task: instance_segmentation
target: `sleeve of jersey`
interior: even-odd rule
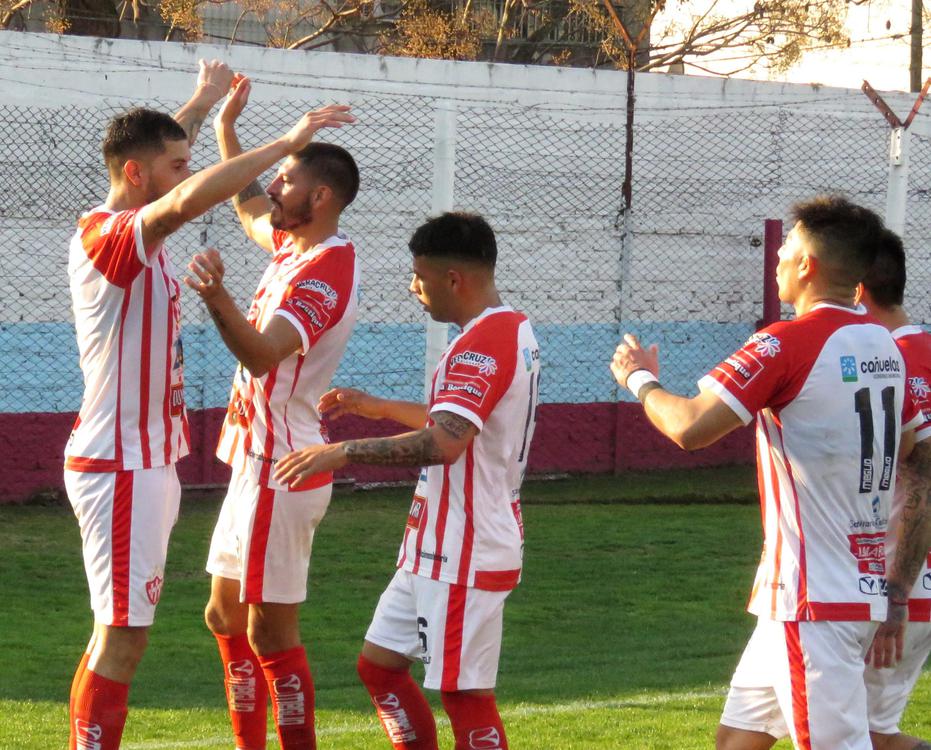
[[[341,320],[347,307],[352,290],[355,265],[353,253],[345,249],[333,249],[327,251],[306,266],[293,281],[275,314],[285,318],[294,325],[302,339],[302,354],[306,354],[321,336]]]
[[[731,408],[744,424],[751,422],[756,412],[779,402],[789,380],[789,355],[785,350],[785,337],[776,327],[770,327],[753,335],[743,346],[719,364],[698,382],[700,390],[713,392]]]
[[[467,335],[462,337],[446,359],[445,370],[438,374],[438,388],[430,413],[444,411],[456,414],[468,420],[481,431],[485,422],[513,381],[517,359],[517,326],[511,331],[503,330],[499,327],[491,328],[480,335]]]
[[[110,283],[120,287],[127,287],[142,270],[152,262],[146,254],[141,233],[141,212],[138,208],[113,214],[98,213],[84,218],[81,223],[81,240],[86,253],[94,268],[106,278]]]
[[[906,364],[907,382],[906,395],[903,401],[902,421],[903,431],[915,430],[915,437],[918,442],[931,438],[931,391],[928,386],[931,381],[931,362],[925,363],[915,361],[915,357],[911,350],[902,349]]]

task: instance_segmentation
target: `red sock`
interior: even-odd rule
[[[266,680],[271,698],[277,733],[282,750],[315,750],[316,744],[314,730],[314,687],[304,647],[299,646],[282,652],[258,657]]]
[[[80,683],[85,673],[87,664],[90,656],[89,652],[84,652],[75,671],[71,687],[69,699],[69,750],[75,750],[76,740],[73,720],[75,699],[78,692]]]
[[[127,704],[129,685],[113,681],[97,674],[88,668],[85,668],[84,676],[77,689],[71,719],[71,728],[75,732],[76,746],[78,750],[118,750],[127,714]]]
[[[232,727],[237,750],[262,750],[266,747],[268,690],[258,658],[253,651],[245,634],[230,636],[215,634],[224,671],[224,682]]]
[[[480,695],[458,691],[441,693],[442,701],[450,720],[455,738],[455,750],[470,750],[474,748],[485,750],[507,750],[508,747],[502,722],[497,709],[494,694]]]
[[[429,705],[420,689],[406,670],[399,671],[386,669],[360,655],[357,664],[358,674],[370,694],[378,716],[394,750],[437,750],[436,724]]]

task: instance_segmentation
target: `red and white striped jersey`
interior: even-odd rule
[[[67,469],[78,471],[105,472],[161,467],[173,463],[189,452],[189,433],[183,393],[183,353],[180,332],[180,287],[165,248],[147,257],[141,234],[141,208],[115,212],[101,205],[84,214],[71,241],[68,266],[78,348],[85,389],[80,411],[65,451]]]
[[[916,430],[916,441],[931,439],[931,334],[924,332],[919,326],[909,325],[896,329],[892,333],[905,359],[908,376],[909,392],[921,414],[921,421]],[[929,550],[910,595],[909,616],[912,621],[931,621],[931,550]],[[902,489],[897,487],[890,520],[886,549],[887,559],[892,560],[895,552],[897,526],[904,500]]]
[[[488,309],[468,323],[444,353],[434,374],[429,412],[447,411],[466,418],[481,431],[454,464],[429,466],[421,470],[399,555],[398,567],[415,574],[446,582],[488,590],[509,590],[519,583],[522,560],[523,530],[519,495],[534,429],[539,385],[539,348],[528,319],[507,306]]]
[[[855,310],[822,302],[797,320],[776,323],[750,337],[748,342],[701,380],[698,386],[716,393],[747,424],[757,414],[757,456],[764,541],[763,551],[748,609],[757,616],[782,621],[813,620],[884,620],[885,540],[895,483],[895,469],[903,425],[910,429],[917,425],[917,409],[906,393],[906,366],[892,336],[860,307]]]
[[[352,242],[342,234],[333,236],[306,252],[299,252],[287,233],[276,230],[273,234],[275,250],[272,259],[259,284],[247,317],[256,330],[263,330],[277,314],[294,325],[303,341],[301,349],[285,358],[264,376],[255,377],[239,363],[235,372],[228,412],[220,435],[217,456],[238,472],[249,472],[263,486],[278,490],[302,490],[321,486],[332,480],[332,474],[317,475],[289,488],[280,485],[271,476],[274,462],[296,448],[325,442],[316,405],[321,395],[328,387],[345,349],[357,316],[358,263]]]

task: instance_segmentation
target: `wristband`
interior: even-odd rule
[[[648,383],[654,382],[659,383],[658,379],[651,371],[644,369],[637,369],[628,376],[625,385],[639,400],[639,393],[641,388]]]

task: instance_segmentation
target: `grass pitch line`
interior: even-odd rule
[[[502,719],[517,718],[538,715],[573,714],[593,710],[619,708],[644,708],[691,700],[700,700],[724,697],[727,689],[722,687],[716,690],[645,694],[624,699],[593,701],[582,700],[551,704],[519,704],[513,707],[500,709]],[[230,736],[181,741],[147,741],[123,744],[124,750],[181,750],[185,748],[228,747],[231,743]],[[338,736],[353,734],[382,734],[382,729],[373,716],[371,720],[352,722],[336,727],[321,727],[317,729],[317,737]],[[444,716],[438,716],[437,726],[448,726],[448,719]],[[276,735],[270,732],[267,739],[274,742]]]

